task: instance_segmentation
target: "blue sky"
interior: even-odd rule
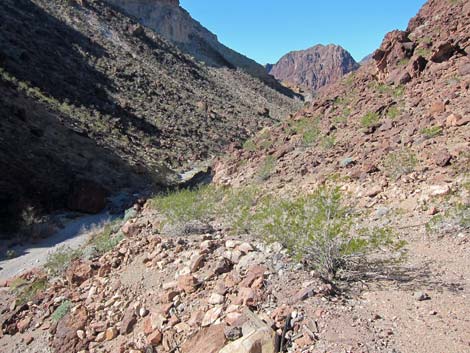
[[[276,62],[281,56],[290,51],[308,48],[316,44],[339,44],[352,53],[355,59],[359,60],[379,47],[385,34],[394,29],[405,29],[410,18],[414,16],[426,0],[330,0],[326,1],[310,0],[180,0],[181,5],[197,20],[217,35],[220,41],[233,49],[246,55],[262,64]]]

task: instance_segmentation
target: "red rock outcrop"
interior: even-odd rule
[[[279,80],[283,81],[287,83],[306,87],[314,91],[328,84],[333,83],[346,74],[357,69],[359,66],[350,54],[346,50],[339,46],[333,45],[317,45],[306,50],[296,51],[291,52],[282,57],[276,64],[268,66],[269,73]]]

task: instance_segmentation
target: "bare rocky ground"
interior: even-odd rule
[[[74,263],[63,278],[58,278],[42,293],[23,306],[15,304],[15,290],[2,288],[0,309],[2,325],[1,351],[13,352],[248,352],[259,345],[265,347],[258,352],[275,352],[273,336],[286,337],[288,352],[463,352],[469,349],[470,309],[467,303],[469,292],[469,232],[429,234],[424,226],[431,217],[430,212],[417,210],[405,213],[396,205],[379,203],[362,221],[369,223],[387,223],[399,232],[398,236],[407,240],[406,255],[400,262],[347,273],[333,286],[321,280],[312,272],[305,270],[290,258],[278,243],[268,245],[252,236],[231,236],[228,229],[214,221],[209,225],[191,222],[185,227],[188,231],[184,234],[160,230],[163,217],[146,203],[135,218],[124,224],[119,230],[127,235],[115,249],[99,258]],[[65,301],[70,302],[71,312],[57,321],[53,314]],[[40,271],[33,271],[22,278],[30,279],[43,277]],[[357,196],[357,202],[370,201],[370,196]],[[287,318],[292,325],[283,334]],[[440,195],[433,200],[445,202]],[[377,210],[390,209],[385,215]],[[14,280],[6,284],[13,288]]]

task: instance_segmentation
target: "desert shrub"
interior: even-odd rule
[[[324,136],[322,139],[322,147],[325,149],[330,149],[334,147],[336,143],[336,139],[334,135],[330,135],[328,136]]]
[[[326,278],[333,279],[340,270],[349,268],[362,260],[369,254],[384,246],[400,245],[392,240],[391,230],[385,229],[378,229],[360,228],[356,222],[351,208],[344,206],[339,188],[321,187],[312,194],[292,200],[271,198],[264,200],[255,216],[258,232],[267,242],[278,242],[285,246],[294,258],[317,271]]]
[[[442,128],[438,126],[430,126],[432,127],[428,127],[421,130],[421,133],[424,137],[428,139],[433,138],[442,134]]]
[[[315,142],[320,134],[319,126],[319,119],[313,119],[302,118],[302,119],[291,121],[289,123],[289,133],[292,134],[302,135],[302,144],[305,146],[309,146]]]
[[[447,210],[444,214],[439,214],[432,217],[430,221],[426,225],[426,230],[428,234],[439,233],[443,233],[458,232],[464,230],[470,230],[470,205],[462,203],[458,203],[452,207]]]
[[[268,180],[271,176],[276,166],[276,161],[275,157],[270,155],[266,157],[263,163],[262,163],[258,172],[258,176],[259,180],[264,181]]]
[[[400,114],[400,110],[397,105],[392,105],[394,106],[389,107],[387,111],[387,116],[388,118],[393,120],[397,118]]]
[[[157,196],[151,200],[150,205],[161,212],[166,218],[168,223],[174,224],[196,220],[207,221],[212,217],[217,203],[221,198],[220,190],[213,186],[204,186],[194,189],[184,189]]]
[[[378,113],[373,112],[369,112],[362,117],[360,121],[362,127],[365,128],[369,128],[375,126],[380,120]]]
[[[253,140],[254,139],[249,139],[245,141],[243,145],[243,149],[250,152],[255,152],[257,149],[256,145]]]
[[[233,233],[240,234],[247,233],[252,229],[253,223],[253,207],[256,205],[258,198],[262,197],[259,189],[253,186],[249,186],[241,188],[223,188],[223,196],[216,209],[216,215],[220,217],[230,226]]]
[[[10,288],[11,288],[16,297],[16,305],[20,306],[29,302],[33,300],[36,296],[47,288],[48,283],[46,278],[40,277],[42,278],[37,278],[30,282],[23,279],[19,278],[15,280],[10,284]]]
[[[124,238],[123,232],[116,232],[116,225],[120,225],[122,220],[118,220],[107,224],[101,230],[97,232],[93,232],[90,236],[89,245],[92,246],[96,253],[96,255],[101,255],[114,249]]]
[[[408,174],[414,171],[418,163],[418,160],[415,154],[409,149],[404,149],[399,151],[393,152],[388,154],[384,160],[383,164],[383,168],[386,174],[391,178],[398,179],[400,176]]]
[[[61,247],[56,251],[49,254],[46,263],[44,267],[50,275],[54,276],[58,276],[64,273],[67,269],[71,263],[73,261],[82,257],[82,249],[73,249],[69,247]]]
[[[54,312],[51,316],[52,321],[56,323],[60,321],[63,318],[69,313],[72,307],[72,303],[68,300],[64,300],[60,305]]]

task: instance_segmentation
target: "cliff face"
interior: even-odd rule
[[[274,65],[267,65],[269,71],[274,77],[291,85],[296,85],[303,86],[311,90],[315,91],[328,84],[335,82],[340,78],[346,74],[357,69],[359,66],[348,52],[339,46],[333,45],[317,45],[306,50],[290,52],[284,56]]]
[[[205,28],[197,21],[192,18],[190,14],[179,5],[179,1],[167,0],[105,0],[109,3],[115,6],[130,15],[135,17],[142,24],[154,30],[161,35],[178,46],[182,50],[211,66],[219,67],[238,68],[259,79],[285,94],[291,95],[292,93],[277,83],[266,71],[263,66],[241,54],[227,47],[219,42],[217,36]]]

